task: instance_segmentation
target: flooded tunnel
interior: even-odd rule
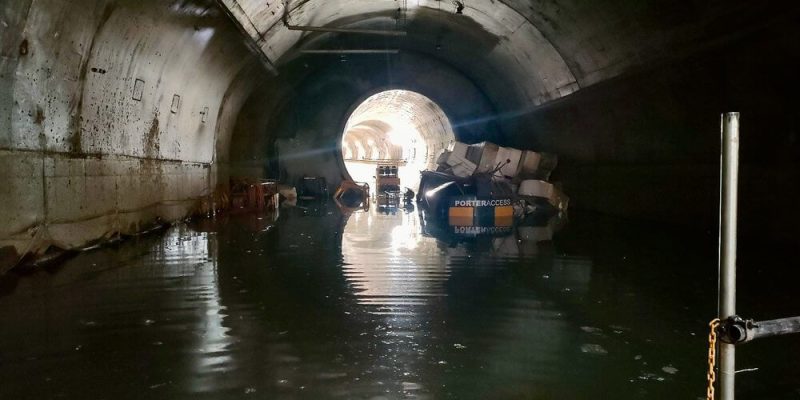
[[[224,398],[469,399],[702,398],[706,388],[709,321],[718,315],[721,113],[739,112],[741,124],[738,202],[738,308],[741,315],[763,320],[800,314],[795,250],[800,243],[800,133],[794,111],[800,55],[800,4],[793,2],[712,1],[681,3],[663,1],[405,0],[0,0],[0,377],[0,398]],[[735,392],[742,398],[800,399],[799,337],[787,335],[737,347]],[[513,201],[515,213],[480,226],[456,224],[432,211],[428,197],[443,196],[478,201],[485,186],[489,195]],[[569,197],[545,216],[545,196],[522,196],[532,182]],[[554,161],[546,175],[522,173],[532,155]],[[356,204],[342,204],[340,188],[369,188]],[[392,204],[378,195],[393,187],[418,193]],[[439,190],[426,190],[424,176],[447,181]],[[492,147],[502,155],[483,160]]]

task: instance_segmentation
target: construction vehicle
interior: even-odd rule
[[[334,200],[342,210],[349,214],[357,210],[369,210],[369,197],[370,189],[368,183],[356,182],[349,180],[344,180],[334,195]]]
[[[378,207],[399,207],[401,202],[402,194],[400,186],[400,179],[398,174],[399,166],[396,164],[379,164],[376,169],[375,202]]]

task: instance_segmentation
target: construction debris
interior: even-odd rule
[[[524,180],[519,185],[517,194],[521,198],[533,203],[537,202],[540,199],[547,201],[551,206],[560,211],[567,211],[569,201],[568,197],[554,185],[548,182],[541,180]]]
[[[389,164],[391,165],[378,165],[376,169],[375,199],[378,207],[399,207],[401,198],[401,194],[399,172],[399,165]]]
[[[252,210],[277,209],[279,203],[278,194],[278,186],[276,182],[271,180],[264,180],[240,178],[232,178],[230,182],[231,191],[230,200],[231,210],[235,211],[242,210]]]
[[[557,214],[567,211],[569,199],[556,184],[549,182],[550,178],[558,163],[558,156],[551,154],[499,146],[488,141],[470,145],[456,141],[449,150],[445,150],[437,159],[438,168],[434,171],[423,171],[417,201],[430,212],[439,217],[452,216],[448,209],[456,207],[455,213],[459,215],[493,215],[506,214],[505,208],[513,208],[515,217],[521,217],[532,214]],[[474,218],[456,218],[461,222],[469,220],[472,224],[479,221]],[[481,210],[480,207],[504,207],[502,211],[493,209]],[[468,211],[463,207],[479,207]]]
[[[323,177],[306,177],[301,178],[298,182],[297,189],[298,198],[301,200],[324,199],[328,198],[328,189],[326,179]]]
[[[341,207],[345,207],[349,209],[369,208],[369,203],[370,189],[368,183],[360,183],[349,180],[344,180],[339,187],[334,195],[334,199]]]
[[[278,190],[282,206],[293,206],[297,204],[298,197],[296,188],[295,187],[282,184],[278,185]]]

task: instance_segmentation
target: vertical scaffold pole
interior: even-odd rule
[[[737,210],[739,155],[739,113],[731,112],[721,115],[722,134],[721,141],[721,169],[719,267],[719,318],[723,320],[736,314],[736,264],[737,242]],[[735,345],[722,343],[719,350],[719,385],[720,400],[734,400],[735,376]]]

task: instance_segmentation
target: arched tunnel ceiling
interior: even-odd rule
[[[527,21],[523,15],[501,2],[485,2],[469,4],[463,15],[454,15],[450,2],[423,0],[408,3],[406,12],[397,13],[400,2],[391,0],[357,1],[350,0],[334,1],[321,1],[265,2],[253,0],[222,0],[222,2],[271,63],[278,63],[290,57],[294,46],[303,45],[322,35],[303,31],[289,30],[283,20],[288,5],[287,22],[292,25],[335,26],[359,27],[367,24],[372,28],[392,29],[399,28],[407,31],[409,36],[388,42],[392,46],[418,52],[434,52],[437,58],[443,59],[467,72],[471,79],[478,81],[495,79],[501,69],[504,74],[519,77],[518,85],[525,102],[537,104],[575,91],[579,86],[565,61],[542,33]],[[359,35],[360,43],[369,43],[370,38]],[[446,51],[436,51],[437,45]]]
[[[761,2],[719,1],[684,3],[663,0],[651,1],[608,0],[599,2],[576,0],[466,0],[463,14],[456,14],[453,1],[425,0],[400,1],[394,0],[219,0],[245,33],[250,36],[271,65],[280,65],[299,47],[307,46],[322,34],[288,29],[282,18],[292,25],[408,29],[408,36],[389,42],[404,50],[423,51],[421,44],[427,44],[434,56],[453,64],[495,97],[504,93],[487,82],[501,78],[513,83],[505,95],[519,97],[520,102],[536,105],[565,96],[579,89],[619,75],[632,68],[665,59],[683,56],[769,21],[766,17],[769,7]],[[443,38],[440,30],[423,28],[421,22],[428,26],[430,21],[456,29],[455,33]],[[447,41],[446,51],[432,50],[443,40]],[[488,42],[490,48],[488,54],[484,51]]]
[[[451,144],[454,139],[454,135],[450,122],[442,109],[430,99],[425,96],[415,92],[404,90],[389,90],[372,95],[361,103],[353,112],[349,118],[345,127],[345,139],[354,134],[354,139],[361,139],[372,138],[377,142],[380,137],[388,138],[392,130],[400,130],[396,134],[411,140],[418,138],[422,141],[419,145],[428,167],[434,168],[434,157]]]

